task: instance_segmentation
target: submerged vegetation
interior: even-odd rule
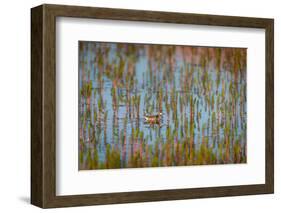
[[[171,166],[202,165],[215,164],[246,163],[246,157],[246,49],[240,48],[219,48],[184,46],[87,42],[80,41],[79,46],[79,170],[92,169],[128,168]]]

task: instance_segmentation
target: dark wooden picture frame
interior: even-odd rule
[[[107,204],[139,202],[186,199],[259,194],[274,193],[274,19],[239,17],[163,12],[132,10],[86,7],[55,5],[42,5],[31,9],[31,203],[37,206],[44,208],[75,206]],[[266,65],[265,70],[266,82],[266,107],[265,124],[266,128],[265,141],[266,144],[265,149],[265,184],[226,186],[201,188],[127,192],[79,195],[59,196],[56,195],[56,54],[56,17],[68,17],[136,21],[202,25],[256,28],[265,29],[266,44],[265,57]]]

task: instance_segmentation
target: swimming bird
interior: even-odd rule
[[[158,123],[160,121],[162,114],[160,111],[158,114],[154,115],[144,115],[145,121],[151,123]]]

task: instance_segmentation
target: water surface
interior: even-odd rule
[[[163,45],[112,43],[91,42],[79,41],[79,166],[79,170],[92,169],[127,168],[220,164],[239,163],[246,163],[246,48],[221,48]]]

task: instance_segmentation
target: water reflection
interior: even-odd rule
[[[95,169],[149,167],[212,164],[241,163],[246,163],[246,49],[240,48],[216,48],[183,46],[85,42],[79,41],[79,148],[79,170]]]

